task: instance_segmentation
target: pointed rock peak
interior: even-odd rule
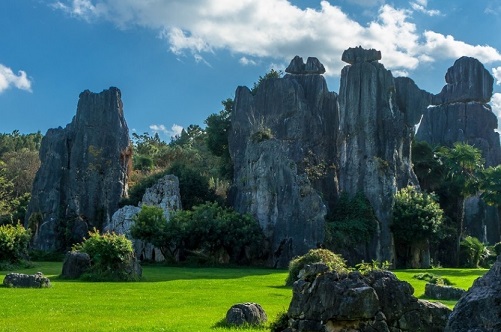
[[[354,48],[350,48],[344,51],[342,55],[342,61],[346,62],[352,65],[356,63],[368,62],[372,62],[376,61],[381,60],[382,56],[380,51],[373,49],[365,49],[360,46]]]
[[[315,57],[308,57],[306,64],[304,63],[303,58],[299,56],[295,56],[292,60],[287,68],[286,68],[285,72],[291,74],[295,74],[299,75],[303,74],[321,74],[325,73],[325,68],[323,64]]]

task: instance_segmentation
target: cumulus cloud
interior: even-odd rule
[[[254,66],[257,65],[257,62],[254,60],[248,58],[244,56],[239,59],[239,63],[245,66],[254,65]]]
[[[175,124],[172,125],[170,129],[168,129],[165,125],[161,124],[157,125],[158,124],[153,124],[148,127],[155,133],[161,133],[169,137],[170,138],[180,135],[183,129],[183,127],[179,125]]]
[[[17,72],[17,76],[12,70],[12,69],[1,64],[0,65],[0,93],[12,86],[19,89],[29,91],[31,92],[31,86],[32,82],[30,80],[27,76],[26,72],[21,70]]]
[[[189,0],[148,0],[60,0],[53,6],[85,18],[91,15],[112,21],[119,27],[142,26],[159,32],[159,36],[168,43],[171,52],[179,55],[187,53],[192,55],[196,61],[201,61],[204,53],[215,53],[219,50],[226,50],[238,56],[242,65],[250,65],[249,59],[268,58],[273,60],[288,61],[296,55],[318,57],[326,67],[328,75],[337,75],[343,66],[340,55],[346,48],[360,45],[366,48],[375,48],[382,51],[384,64],[388,68],[403,71],[415,70],[421,62],[429,62],[439,59],[453,59],[464,55],[477,57],[481,62],[488,63],[501,60],[501,55],[495,48],[485,45],[471,45],[433,31],[420,32],[412,20],[413,12],[420,11],[430,15],[435,13],[428,9],[426,0],[413,0],[407,9],[384,4],[380,7],[377,18],[367,24],[362,25],[346,14],[340,7],[321,0],[319,8],[300,8],[285,0]],[[370,4],[379,4],[379,0],[371,0]],[[355,3],[362,3],[358,0],[346,0]]]
[[[501,66],[492,69],[493,75],[496,80],[496,84],[499,85],[501,85]]]

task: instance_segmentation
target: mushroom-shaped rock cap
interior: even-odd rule
[[[291,74],[299,74],[297,75],[306,74],[321,74],[325,73],[325,68],[321,62],[317,58],[313,57],[308,57],[306,65],[303,60],[301,56],[295,56],[292,60],[289,65],[284,72]]]
[[[364,49],[360,46],[354,48],[350,48],[344,51],[342,55],[342,61],[352,64],[366,62],[371,62],[381,60],[382,56],[380,51],[373,49],[368,50]]]

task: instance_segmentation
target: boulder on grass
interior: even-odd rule
[[[77,279],[90,268],[91,262],[90,256],[86,253],[77,251],[68,251],[65,257],[62,269],[61,277],[71,279]]]
[[[38,272],[33,275],[22,274],[18,273],[11,273],[5,276],[3,283],[4,286],[11,288],[47,288],[51,287],[50,280],[46,277],[44,277],[42,272]]]
[[[267,316],[264,310],[259,304],[255,303],[242,303],[233,305],[228,311],[226,315],[226,321],[228,325],[236,326],[240,326],[245,324],[254,325],[259,325],[265,323],[267,320]]]
[[[466,291],[462,289],[456,287],[439,285],[427,283],[425,287],[425,296],[432,299],[443,300],[459,300],[463,296]]]

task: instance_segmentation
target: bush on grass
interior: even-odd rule
[[[23,260],[28,258],[28,246],[30,239],[31,235],[30,231],[25,229],[21,224],[13,225],[7,224],[0,226],[0,262],[15,264],[20,262]]]
[[[413,276],[414,279],[423,280],[428,282],[429,283],[442,286],[450,286],[454,284],[446,278],[432,273],[420,273]]]
[[[322,263],[326,264],[331,271],[335,271],[339,273],[345,273],[349,271],[345,261],[340,255],[334,253],[329,250],[325,249],[311,249],[309,252],[302,256],[297,257],[292,260],[289,264],[289,273],[287,277],[285,282],[287,286],[291,286],[298,278],[299,273],[306,265],[314,263]]]
[[[285,311],[278,313],[276,318],[270,325],[270,331],[273,332],[281,332],[285,330],[289,327],[289,320],[288,313]]]
[[[114,233],[107,233],[101,234],[95,229],[89,233],[89,237],[82,242],[73,246],[72,250],[84,252],[88,254],[91,259],[91,266],[88,272],[82,278],[95,281],[133,281],[138,280],[140,276],[137,272],[135,268],[136,261],[132,242],[123,235],[118,235]]]

